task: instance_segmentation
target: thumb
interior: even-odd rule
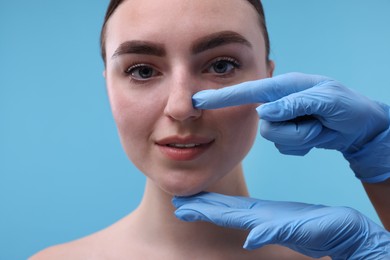
[[[282,227],[280,224],[275,225],[275,224],[267,222],[268,223],[263,223],[258,225],[250,231],[249,235],[248,235],[244,245],[243,247],[248,250],[252,250],[257,249],[263,246],[271,244],[281,244],[279,240],[278,242],[278,237],[280,237],[280,231]]]
[[[274,122],[270,122],[265,120],[261,120],[260,129],[260,134],[266,139],[275,143],[285,145],[289,145],[300,146],[305,144],[313,140],[320,134],[323,129],[322,124],[318,120],[314,119],[310,119],[306,120],[298,121]]]

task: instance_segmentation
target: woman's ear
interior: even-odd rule
[[[105,69],[102,73],[103,77],[106,78],[106,71]]]
[[[273,75],[273,73],[275,68],[275,64],[273,60],[269,60],[267,64],[267,68],[268,72],[267,70],[268,77],[272,77]]]

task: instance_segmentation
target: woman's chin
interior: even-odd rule
[[[236,179],[232,171],[218,171],[214,169],[210,170],[206,169],[207,170],[187,171],[179,171],[171,170],[167,172],[159,172],[159,175],[149,175],[155,177],[150,179],[158,188],[170,195],[181,196],[190,196],[206,191],[218,192],[222,193],[230,188],[234,188],[238,185],[234,182]],[[240,171],[236,172],[240,174]]]
[[[206,182],[201,182],[197,181],[199,182],[180,182],[166,183],[163,185],[159,184],[160,188],[171,195],[178,196],[189,196],[194,195],[206,190],[209,186],[210,185]]]
[[[171,187],[169,188],[164,189],[166,192],[174,196],[182,196],[186,197],[187,196],[191,196],[199,193],[205,190],[203,188],[189,187]]]

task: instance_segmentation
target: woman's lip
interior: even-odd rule
[[[170,137],[159,140],[156,144],[163,155],[167,158],[174,161],[188,161],[193,160],[197,158],[201,155],[208,150],[214,141],[214,139],[207,138],[201,137],[183,137],[173,136],[175,137]],[[176,143],[180,147],[174,146]],[[184,146],[189,144],[189,147]],[[193,143],[196,146],[192,146]]]
[[[193,160],[197,158],[207,151],[209,149],[213,142],[212,142],[205,144],[201,144],[193,147],[187,148],[182,148],[174,147],[166,145],[158,145],[158,147],[162,154],[167,158],[174,161],[189,161]]]
[[[165,145],[180,144],[185,145],[190,144],[203,145],[211,143],[214,139],[213,138],[196,136],[184,136],[186,137],[178,136],[170,136],[156,141],[157,146],[158,145],[167,146]]]

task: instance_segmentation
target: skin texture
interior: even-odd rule
[[[283,247],[268,246],[252,251],[241,249],[248,232],[238,230],[221,228],[208,223],[185,223],[175,218],[171,200],[173,194],[188,195],[205,190],[231,195],[247,196],[248,192],[245,184],[241,162],[251,147],[257,133],[258,119],[255,108],[259,104],[205,111],[195,110],[192,105],[191,96],[200,90],[220,87],[272,76],[273,65],[266,64],[264,41],[258,24],[257,13],[248,2],[240,0],[225,0],[222,6],[220,0],[201,0],[193,1],[171,0],[146,0],[142,1],[127,1],[118,8],[108,23],[107,38],[107,65],[105,73],[110,103],[123,147],[130,160],[146,175],[147,179],[143,200],[135,211],[113,225],[97,233],[73,242],[49,248],[30,259],[188,259],[188,254],[193,259],[311,259]],[[170,136],[185,138],[189,136],[211,141],[209,148],[195,159],[183,161],[173,160],[163,154],[156,143]],[[206,36],[225,31],[233,31],[243,36],[250,44],[234,43],[216,47],[194,54],[191,46]],[[123,42],[132,40],[152,42],[163,48],[165,55],[161,57],[153,55],[139,54],[113,55]],[[222,75],[215,74],[215,60],[222,57],[235,58],[241,65],[236,70],[229,66],[229,72]],[[136,64],[145,64],[154,69],[151,78],[142,82],[137,82],[138,70],[131,77],[124,72]]]

